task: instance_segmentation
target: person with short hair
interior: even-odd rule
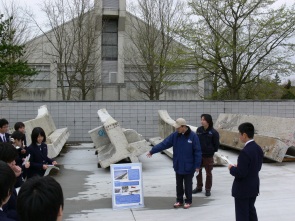
[[[0,119],[0,143],[3,142],[3,143],[5,142],[9,143],[7,142],[10,142],[10,134],[8,133],[9,129],[9,123],[5,118],[1,118],[3,119]]]
[[[258,221],[255,205],[256,197],[258,196],[260,183],[259,176],[259,172],[262,167],[263,157],[263,153],[262,149],[254,140],[254,127],[252,123],[247,122],[239,125],[238,129],[239,133],[239,138],[241,142],[245,143],[245,145],[238,156],[237,165],[229,165],[228,167],[231,175],[235,177],[232,187],[232,195],[235,199],[235,207],[236,221]]]
[[[201,147],[202,149],[202,164],[199,173],[196,177],[197,183],[196,187],[193,191],[193,194],[197,193],[202,192],[203,185],[202,168],[203,166],[206,172],[205,191],[205,196],[209,197],[210,195],[211,197],[211,191],[213,179],[212,173],[214,161],[213,157],[215,152],[217,152],[219,147],[219,134],[213,127],[213,123],[212,116],[209,114],[202,114],[201,117],[201,126],[197,128],[196,132],[199,138]]]
[[[22,175],[21,177],[22,171],[21,167],[16,164],[16,161],[18,157],[18,153],[15,147],[10,143],[0,143],[0,159],[8,164],[14,172],[16,177],[17,177],[17,181],[15,185],[15,189],[16,188],[20,187],[23,182]]]
[[[176,203],[174,204],[174,208],[178,208],[183,206],[184,210],[190,208],[192,203],[192,180],[195,172],[199,172],[201,161],[201,148],[198,136],[192,131],[183,118],[178,118],[173,126],[177,131],[171,134],[160,143],[152,148],[147,155],[147,157],[151,157],[154,154],[160,152],[173,146],[173,166],[176,176],[176,196],[177,194]],[[186,197],[184,201],[184,193]]]
[[[23,141],[23,147],[27,147],[27,143],[25,133],[25,124],[22,122],[16,122],[14,126],[15,131],[19,131],[24,134]],[[23,150],[23,154],[25,154],[24,152]]]
[[[15,146],[18,151],[20,159],[26,158],[25,157],[27,156],[26,151],[27,153],[26,148],[23,144],[24,139],[25,135],[22,132],[18,131],[14,131],[11,135],[11,141],[14,146]],[[22,160],[18,163],[19,166],[19,163],[22,163]]]
[[[41,177],[35,176],[24,183],[21,188],[18,195],[17,202],[17,211],[22,221],[61,221],[62,219],[64,203],[63,192],[61,187],[59,183],[53,178],[49,176]]]
[[[16,164],[20,167],[22,168],[22,176],[24,180],[26,178],[27,170],[30,166],[30,162],[24,162],[24,161],[27,156],[26,151],[26,147],[24,146],[23,145],[24,138],[25,136],[22,132],[18,131],[14,131],[11,135],[11,137],[12,145],[16,148],[18,152],[18,156],[16,160]]]
[[[0,221],[12,221],[16,220],[14,219],[9,218],[6,212],[4,211],[3,206],[9,201],[10,197],[13,192],[14,188],[14,184],[16,180],[16,179],[15,175],[11,168],[7,165],[7,163],[0,160]]]
[[[48,165],[55,165],[58,163],[48,157],[48,151],[46,141],[46,136],[44,130],[40,127],[35,127],[32,131],[31,136],[31,140],[32,142],[30,146],[28,146],[28,154],[30,154],[30,167],[27,172],[27,178],[30,178],[37,175],[38,176],[42,176],[46,173],[45,172],[48,167]]]
[[[12,144],[8,143],[0,143],[0,160],[4,162],[11,168],[14,173],[15,179],[14,183],[14,187],[11,190],[10,198],[6,204],[2,206],[3,211],[8,215],[6,216],[12,219],[17,220],[19,220],[17,218],[16,205],[17,193],[15,189],[21,186],[23,182],[22,176],[21,175],[22,171],[20,167],[16,165],[15,159],[18,157],[18,153],[14,146]]]

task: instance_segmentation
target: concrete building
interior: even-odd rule
[[[37,100],[144,100],[149,99],[139,92],[127,76],[134,75],[132,66],[126,62],[125,55],[126,47],[132,47],[132,43],[126,34],[130,27],[129,23],[135,17],[126,11],[126,0],[95,0],[94,9],[87,13],[89,17],[82,22],[85,27],[83,33],[86,34],[92,33],[93,43],[90,47],[90,61],[87,67],[83,69],[85,75],[80,75],[74,78],[74,73],[81,72],[78,66],[80,54],[82,50],[70,51],[68,55],[66,53],[72,45],[66,46],[67,41],[58,39],[60,29],[70,34],[74,28],[73,23],[78,23],[78,18],[66,22],[28,42],[28,47],[33,48],[28,59],[29,64],[38,70],[40,73],[25,84],[21,94],[18,94],[14,99],[21,100],[33,99]],[[207,85],[203,80],[191,85],[188,84],[196,79],[196,71],[191,66],[180,70],[182,84],[175,85],[168,88],[160,97],[161,100],[196,100],[201,99],[209,92],[203,88]],[[68,83],[72,78],[78,82],[72,86]],[[84,41],[79,44],[86,44],[81,48],[85,49],[88,45]],[[69,43],[75,38],[69,34]],[[84,93],[81,85],[76,86],[84,81]],[[53,45],[62,45],[62,48],[57,48]],[[77,42],[83,38],[76,38]],[[179,44],[176,40],[174,44]]]

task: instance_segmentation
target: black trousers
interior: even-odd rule
[[[256,199],[256,197],[251,197],[253,198],[245,198],[243,199],[239,198],[235,198],[235,207],[236,217],[236,221],[258,221],[256,210],[255,206],[254,206]]]
[[[177,174],[176,172],[176,193],[177,197],[176,201],[182,203],[183,203],[184,200],[183,199],[184,193],[185,195],[185,203],[192,203],[192,187],[193,183],[192,178],[193,180],[194,173],[190,174]]]

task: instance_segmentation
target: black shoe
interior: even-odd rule
[[[211,194],[210,190],[206,190],[205,196],[211,196]]]
[[[196,188],[192,190],[192,193],[195,194],[203,191],[201,190],[203,189],[198,189]]]

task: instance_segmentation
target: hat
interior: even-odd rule
[[[182,126],[183,125],[187,125],[185,119],[181,118],[178,118],[173,125],[173,127],[177,128],[176,129]]]

